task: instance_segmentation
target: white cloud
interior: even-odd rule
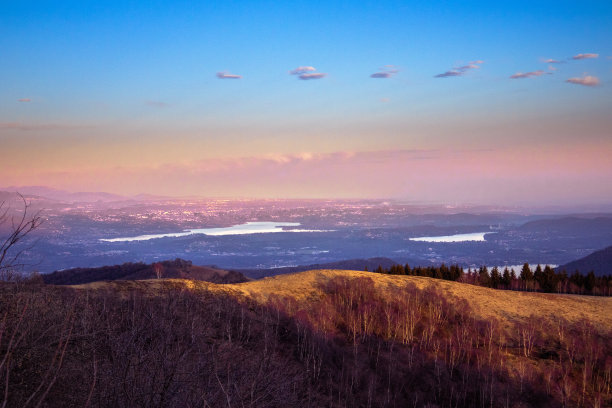
[[[300,66],[290,71],[289,72],[290,75],[298,75],[310,72],[316,71],[316,68],[315,68],[311,66]]]
[[[239,75],[232,74],[226,71],[222,71],[224,72],[218,72],[216,73],[216,77],[220,79],[240,79],[243,77]]]
[[[597,77],[593,76],[589,76],[587,75],[580,78],[579,77],[575,77],[567,79],[566,82],[579,85],[588,86],[592,87],[600,85],[600,81]]]

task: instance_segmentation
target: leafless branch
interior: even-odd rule
[[[31,213],[31,203],[28,202],[23,195],[19,194],[20,199],[23,203],[23,210],[21,216],[10,215],[9,211],[10,207],[4,202],[0,202],[0,228],[4,227],[8,227],[8,235],[4,238],[0,238],[0,272],[13,271],[18,268],[26,265],[19,260],[25,252],[31,249],[33,245],[19,248],[21,242],[31,233],[35,230],[40,227],[44,220],[41,214],[41,210]]]

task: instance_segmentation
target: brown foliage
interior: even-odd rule
[[[612,347],[610,336],[587,323],[572,324],[559,319],[553,325],[533,317],[508,330],[495,321],[478,319],[465,301],[450,299],[435,287],[423,290],[411,285],[379,291],[370,278],[334,278],[323,284],[317,300],[299,300],[270,296],[267,306],[204,291],[194,292],[169,286],[154,294],[133,290],[123,296],[111,291],[87,291],[37,285],[4,285],[0,287],[0,400],[4,406],[171,407],[297,407],[514,406],[604,406],[611,403]]]

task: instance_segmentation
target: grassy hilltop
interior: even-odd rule
[[[10,406],[125,406],[328,407],[481,406],[520,407],[609,406],[612,402],[612,298],[505,291],[423,277],[386,275],[355,271],[322,270],[283,275],[244,283],[222,284],[180,279],[96,282],[66,287],[47,285],[2,285],[1,293],[0,381],[8,386],[3,396]]]
[[[423,277],[375,274],[370,272],[337,270],[316,270],[275,276],[243,283],[231,284],[218,284],[201,281],[176,279],[100,282],[71,286],[75,288],[95,290],[107,289],[122,292],[137,288],[153,295],[161,289],[169,287],[208,291],[212,293],[224,293],[266,304],[270,299],[278,297],[289,298],[299,302],[317,301],[323,297],[325,284],[337,277],[353,279],[358,278],[370,278],[377,291],[384,295],[402,287],[413,286],[421,290],[432,289],[439,291],[452,301],[466,300],[477,316],[484,319],[494,318],[508,325],[523,321],[533,315],[550,322],[560,319],[573,323],[587,321],[602,329],[612,329],[612,298],[574,295],[563,295],[526,292],[505,291],[448,281]]]

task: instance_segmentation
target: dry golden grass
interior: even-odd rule
[[[350,277],[367,277],[373,280],[377,289],[384,291],[389,288],[412,284],[422,289],[433,287],[458,299],[465,299],[480,318],[494,317],[505,323],[521,321],[532,315],[542,319],[550,319],[561,317],[571,322],[589,321],[597,327],[606,331],[612,330],[612,298],[571,295],[547,294],[498,290],[454,282],[423,277],[409,276],[386,275],[367,272],[335,270],[316,270],[304,272],[281,275],[243,283],[222,285],[205,282],[174,279],[137,281],[94,282],[89,284],[73,286],[81,289],[127,291],[131,289],[141,289],[153,294],[157,291],[170,288],[210,291],[216,293],[226,293],[238,296],[244,296],[263,303],[272,295],[287,297],[305,301],[316,299],[323,295],[319,285],[337,276]]]

